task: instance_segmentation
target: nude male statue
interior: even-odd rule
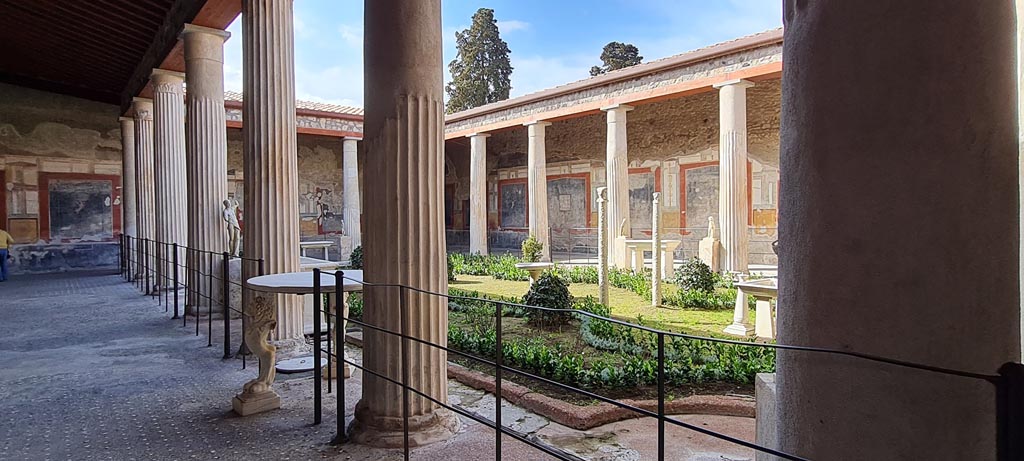
[[[238,256],[240,226],[238,221],[236,212],[238,205],[237,201],[228,200],[224,200],[223,203],[224,208],[222,212],[222,217],[226,224],[226,228],[229,235],[229,256]]]

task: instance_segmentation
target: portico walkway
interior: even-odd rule
[[[0,288],[0,459],[300,459],[323,458],[353,460],[401,459],[401,453],[348,444],[340,449],[326,444],[334,435],[334,395],[325,396],[324,425],[312,426],[312,387],[309,376],[278,375],[277,385],[283,401],[281,409],[244,418],[236,417],[226,403],[237,392],[238,384],[256,376],[254,362],[244,371],[239,360],[222,361],[219,347],[208,347],[205,328],[199,337],[163,312],[163,308],[143,296],[116,274],[60,274],[47,276],[15,277]],[[653,423],[635,420],[600,427],[583,434],[545,421],[531,423],[538,438],[584,452],[592,450],[588,459],[614,459],[632,452],[646,459],[654,448]],[[450,441],[413,450],[413,460],[491,459],[493,455],[493,431],[474,423]],[[740,459],[752,459],[747,450],[705,440],[693,432],[670,430],[670,452],[690,460],[718,459],[724,453]],[[752,419],[696,416],[710,427],[744,437],[752,436]],[[504,437],[504,459],[519,460],[549,459],[539,451]],[[483,399],[462,386],[451,389],[452,400],[466,405]],[[348,384],[348,421],[360,392],[359,372]],[[622,450],[610,452],[599,446],[617,438]],[[215,325],[213,343],[219,342]]]

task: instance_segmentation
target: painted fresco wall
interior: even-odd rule
[[[0,83],[0,176],[4,179],[0,194],[0,226],[10,232],[17,242],[12,250],[14,261],[11,270],[13,274],[81,270],[114,269],[118,267],[117,237],[121,231],[121,151],[118,107]]]
[[[302,241],[331,241],[335,243],[329,250],[330,260],[347,260],[352,250],[351,238],[343,234],[343,209],[342,139],[333,137],[299,134],[297,151],[299,184],[300,237]],[[239,204],[244,204],[244,180],[241,129],[228,129],[228,174],[230,198],[238,200]],[[310,251],[310,257],[321,257],[321,250]],[[241,223],[244,227],[244,208]]]
[[[640,106],[628,114],[629,185],[631,232],[634,237],[650,236],[651,222],[651,196],[654,191],[662,192],[662,220],[665,237],[683,240],[676,257],[685,258],[696,254],[698,241],[705,236],[709,217],[718,218],[718,101],[716,91]],[[553,251],[580,253],[594,250],[596,242],[596,188],[605,186],[606,119],[603,113],[553,123],[547,130],[549,218]],[[777,226],[780,87],[778,81],[762,82],[748,90],[748,148],[750,156],[748,194],[751,203],[750,224],[750,260],[752,264],[775,264],[777,260],[769,245],[777,238]],[[527,135],[525,127],[493,132],[488,140],[488,210],[489,246],[497,251],[516,251],[525,235],[526,199],[525,195]],[[446,142],[446,153],[449,163],[465,167],[455,168],[456,177],[445,181],[449,190],[468,190],[468,140],[459,139]],[[449,227],[449,245],[456,249],[468,245],[468,237],[463,243],[461,227]],[[588,178],[586,190],[579,190],[579,181],[571,187],[561,178],[565,175],[577,175]],[[581,214],[591,215],[584,226]]]

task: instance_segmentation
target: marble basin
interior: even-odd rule
[[[758,280],[744,281],[735,283],[735,287],[742,290],[746,294],[754,296],[758,298],[776,298],[778,293],[777,280],[772,278],[767,278]]]
[[[547,270],[554,266],[552,262],[525,262],[523,263],[517,263],[515,266],[520,269],[525,270],[529,273],[530,281],[531,284],[535,282],[545,270]]]

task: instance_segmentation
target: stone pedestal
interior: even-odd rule
[[[528,129],[528,209],[529,231],[543,246],[542,261],[551,261],[550,234],[548,213],[546,158],[546,127],[552,124],[548,122],[538,121],[525,124]]]
[[[719,255],[721,243],[718,239],[710,237],[705,237],[698,242],[698,256],[700,260],[710,267],[713,272],[721,272]]]
[[[341,260],[347,260],[352,248],[362,245],[361,228],[361,220],[362,216],[361,205],[361,191],[359,183],[358,164],[358,139],[346,137],[343,141],[343,169],[344,173],[343,184],[343,214],[345,237],[349,238],[351,243],[347,253],[343,244],[341,248]]]
[[[748,165],[747,142],[746,90],[754,84],[745,80],[734,80],[715,85],[719,90],[720,114],[719,175],[719,226],[721,230],[722,256],[722,269],[727,272],[744,273],[748,270],[748,217],[749,207],[747,193],[747,177]]]
[[[634,108],[625,104],[602,108],[607,114],[606,184],[608,188],[608,221],[609,235],[614,236],[623,235],[627,238],[631,237],[631,228],[629,208],[629,189],[627,144],[627,113]],[[621,268],[625,267],[626,261],[614,260],[614,266]]]
[[[778,438],[776,425],[778,424],[776,405],[777,398],[775,378],[775,373],[760,373],[756,375],[755,386],[756,414],[756,427],[755,444],[774,449],[778,449]],[[755,451],[755,461],[777,461],[781,458],[759,451]]]
[[[154,95],[154,165],[156,192],[155,196],[156,212],[156,239],[163,245],[179,244],[177,259],[180,265],[185,265],[184,248],[187,243],[187,229],[188,225],[185,153],[184,74],[157,69],[153,71],[151,78]],[[174,264],[171,247],[160,247],[160,256],[167,262],[157,265],[158,286],[168,288],[176,272],[180,282],[184,280],[184,270]]]
[[[276,409],[281,407],[281,400],[278,394],[274,390],[269,390],[261,393],[245,393],[234,396],[232,400],[232,408],[234,412],[240,416],[247,416]]]
[[[187,24],[182,34],[185,56],[187,93],[185,102],[187,118],[186,129],[187,212],[188,218],[187,240],[189,248],[215,252],[218,256],[228,249],[224,223],[222,217],[222,201],[227,199],[227,155],[224,105],[223,44],[230,34],[222,30]],[[211,292],[208,279],[199,275],[214,270],[206,258],[193,256],[187,261],[189,282],[193,293],[204,295]],[[202,296],[189,296],[186,305],[191,306],[202,302]]]
[[[779,343],[840,349],[976,373],[995,374],[1004,363],[1020,360],[1019,197],[1015,21],[1013,2],[979,2],[908,0],[881,5],[873,2],[785,1],[785,63],[782,85],[780,216]],[[811,459],[933,459],[966,460],[997,459],[997,390],[990,382],[908,369],[826,354],[778,351],[777,371],[779,449]]]
[[[733,323],[728,326],[724,329],[725,333],[738,336],[748,336],[754,333],[754,329],[749,320],[749,307],[747,295],[742,288],[737,287],[737,294],[734,307],[734,312]]]
[[[365,131],[366,171],[374,171],[374,180],[366,183],[367,210],[365,214],[368,232],[364,239],[365,280],[377,283],[401,284],[436,293],[447,293],[445,234],[443,222],[443,118],[443,80],[440,0],[375,0],[364,5],[365,35],[366,100]],[[398,381],[408,378],[407,384],[439,401],[447,402],[447,356],[443,350],[417,343],[369,329],[364,332],[364,367]],[[368,323],[442,345],[447,344],[447,302],[442,296],[368,286],[364,293],[364,319]],[[397,448],[403,445],[403,403],[401,387],[364,372],[363,395],[356,408],[351,437],[356,443]],[[455,415],[429,400],[413,395],[409,401],[409,445],[418,446],[452,437],[461,425]],[[402,350],[404,346],[408,365],[403,372]]]
[[[471,146],[470,163],[470,214],[469,219],[470,223],[470,253],[488,255],[487,236],[487,178],[486,155],[486,141],[490,134],[478,133],[469,136]]]

